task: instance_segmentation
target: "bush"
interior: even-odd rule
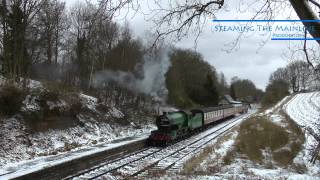
[[[20,109],[23,103],[24,97],[25,99],[25,94],[22,90],[15,86],[11,85],[9,85],[2,87],[0,90],[0,109],[1,113],[5,114],[10,116],[15,114],[20,111]]]
[[[210,153],[212,153],[214,150],[212,146],[209,146],[202,150],[200,154],[192,158],[185,163],[184,164],[183,169],[184,169],[183,173],[186,174],[190,174],[198,173],[200,172],[195,172],[195,167],[202,163],[205,160],[209,157]]]
[[[264,117],[255,117],[248,120],[241,124],[240,128],[240,132],[237,139],[237,147],[242,153],[247,155],[251,161],[260,162],[263,160],[262,150],[269,148],[274,151],[284,146],[288,143],[289,139],[289,135],[287,131],[283,128],[275,124]]]
[[[46,103],[46,101],[50,101],[54,102],[59,100],[60,93],[57,91],[46,91],[48,90],[41,92],[40,95],[40,102]]]
[[[262,101],[262,105],[265,107],[271,106],[275,104],[281,100],[286,96],[290,94],[289,91],[289,86],[285,81],[277,80],[278,81],[273,81],[267,86],[265,95]]]
[[[71,151],[71,150],[81,146],[79,143],[75,142],[70,143],[66,142],[65,142],[64,146],[64,150],[62,150],[62,152],[65,151]]]
[[[223,157],[223,161],[225,165],[230,165],[232,162],[236,154],[235,155],[235,151],[231,150],[232,151],[228,151],[227,154]]]
[[[239,134],[237,138],[236,145],[236,151],[246,155],[251,161],[262,163],[264,158],[262,152],[264,150],[268,150],[271,156],[276,163],[284,167],[289,167],[287,166],[294,165],[293,160],[301,150],[303,144],[305,140],[304,135],[300,128],[291,120],[287,118],[288,125],[286,128],[278,125],[269,120],[267,116],[257,116],[248,120],[241,124]],[[226,158],[227,163],[230,161]]]
[[[56,92],[67,93],[74,92],[78,92],[81,90],[79,89],[75,86],[69,85],[64,83],[52,81],[45,81],[44,84],[46,88],[50,91]]]

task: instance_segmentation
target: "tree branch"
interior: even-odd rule
[[[303,50],[306,57],[307,62],[313,69],[314,67],[314,66],[310,60],[309,57],[307,50],[307,39],[306,41],[307,35],[307,30],[305,30],[305,37]]]
[[[301,20],[319,20],[317,16],[318,15],[315,15],[307,0],[290,0],[291,5],[292,5],[296,12],[298,16]],[[304,26],[307,27],[314,27],[312,31],[311,29],[307,28],[310,34],[315,38],[320,38],[320,22],[303,22]],[[317,41],[320,46],[320,40],[317,40]]]
[[[188,1],[188,0],[181,4],[179,4],[176,0],[174,5],[170,0],[169,4],[169,8],[165,8],[157,2],[154,3],[160,8],[152,11],[156,12],[153,17],[159,16],[159,14],[164,13],[163,16],[155,20],[155,23],[157,26],[155,42],[153,44],[153,48],[157,43],[157,42],[165,36],[172,35],[170,34],[175,34],[177,39],[179,40],[183,37],[188,35],[191,30],[196,30],[196,35],[200,34],[202,30],[201,25],[204,21],[203,20],[210,16],[213,18],[215,17],[215,11],[220,9],[224,4],[224,0],[207,1],[201,2],[203,1]],[[196,27],[192,29],[192,25],[196,25]],[[161,29],[164,28],[164,30]]]

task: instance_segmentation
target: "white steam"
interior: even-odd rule
[[[140,71],[142,72],[144,78],[137,78],[131,73],[120,71],[115,71],[107,70],[99,72],[95,74],[94,85],[97,87],[106,85],[109,83],[115,83],[122,87],[152,96],[156,98],[159,98],[163,100],[166,98],[168,91],[166,87],[165,80],[166,80],[165,75],[171,65],[169,55],[169,50],[161,50],[161,52],[156,55],[148,56],[144,57],[144,63]]]

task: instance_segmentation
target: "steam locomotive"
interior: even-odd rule
[[[151,132],[151,134],[146,142],[150,145],[157,146],[165,146],[178,140],[183,139],[197,132],[201,131],[208,126],[218,121],[240,114],[247,113],[249,108],[249,104],[245,104],[241,103],[241,104],[230,105],[226,105],[201,109],[183,110],[172,112],[166,112],[156,118],[157,130]]]

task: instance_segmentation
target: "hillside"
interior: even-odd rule
[[[115,94],[120,92],[111,92],[108,97],[95,97],[87,95],[81,92],[58,92],[49,88],[37,81],[29,80],[27,86],[28,90],[24,90],[20,87],[7,86],[3,82],[0,87],[1,94],[0,97],[1,110],[0,125],[0,134],[1,138],[0,143],[0,167],[1,171],[0,174],[5,173],[6,166],[35,159],[42,157],[59,155],[68,153],[70,151],[75,151],[102,144],[110,143],[115,140],[120,140],[125,138],[139,136],[148,133],[155,128],[153,121],[154,107],[152,100],[147,98],[143,101],[139,101],[139,95],[130,95],[123,93],[121,95]],[[21,92],[20,100],[16,102],[15,106],[20,107],[15,111],[8,114],[4,109],[5,100],[11,97],[12,92]],[[120,96],[123,100],[119,100]]]
[[[320,116],[320,92],[316,92],[314,93],[304,93],[295,95],[284,107],[284,109],[287,113],[296,123],[312,132],[320,137],[320,128],[319,124]]]

